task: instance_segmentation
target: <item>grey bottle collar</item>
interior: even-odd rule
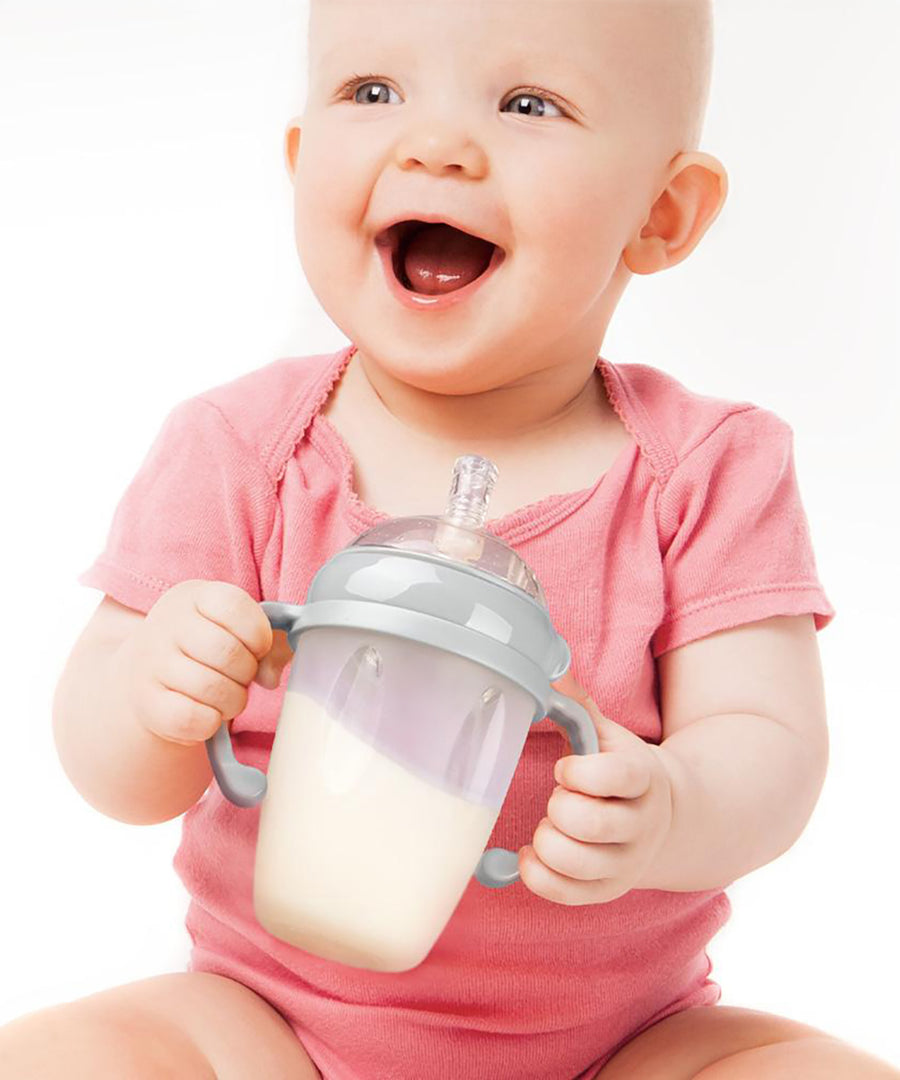
[[[421,640],[497,668],[498,658],[507,653],[507,673],[540,701],[546,696],[546,682],[554,682],[568,670],[571,657],[567,643],[554,629],[547,610],[520,589],[493,574],[427,553],[390,547],[364,546],[343,548],[319,569],[310,585],[297,632],[312,625],[360,626]]]

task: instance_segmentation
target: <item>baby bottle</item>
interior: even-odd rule
[[[597,752],[596,728],[584,707],[549,686],[569,669],[570,650],[551,624],[542,587],[518,553],[482,528],[498,470],[487,458],[467,454],[456,461],[445,515],[393,518],[368,530],[318,569],[303,605],[268,601],[261,604],[274,629],[285,630],[294,653],[267,773],[236,762],[225,723],[206,743],[216,780],[227,799],[244,808],[261,803],[253,885],[254,910],[259,923],[275,937],[322,957],[378,972],[411,970],[426,957],[452,915],[472,875],[485,887],[499,888],[518,880],[518,854],[498,848],[485,851],[531,725],[547,715],[566,730],[574,753]]]

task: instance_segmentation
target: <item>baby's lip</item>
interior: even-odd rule
[[[463,232],[492,244],[505,253],[503,246],[493,237],[479,227],[466,224],[451,216],[438,213],[412,212],[406,215],[394,217],[382,226],[375,236],[375,245],[396,248],[401,238],[418,224],[447,224]]]

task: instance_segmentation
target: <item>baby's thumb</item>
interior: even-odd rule
[[[280,630],[274,630],[272,648],[260,661],[254,681],[268,689],[276,689],[280,684],[284,667],[291,661],[293,654],[287,640],[287,632]]]
[[[607,750],[625,747],[639,737],[601,712],[599,706],[582,686],[577,682],[570,670],[562,678],[551,684],[554,689],[578,702],[588,713],[592,719],[597,732],[600,749]]]

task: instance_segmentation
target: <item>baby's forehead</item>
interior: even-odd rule
[[[546,29],[592,28],[610,20],[622,23],[627,18],[633,19],[652,7],[687,0],[310,0],[310,28],[326,31],[321,37],[331,38],[328,30],[346,32],[356,27],[353,37],[361,36],[363,27],[376,30],[375,39],[401,41],[415,33],[458,26],[495,32],[503,39],[529,39],[529,30],[536,26]]]
[[[477,59],[488,66],[508,57],[527,58],[532,55],[552,55],[562,62],[579,59],[598,72],[631,65],[664,45],[674,46],[673,31],[683,13],[706,6],[710,0],[311,0],[309,31],[309,55],[314,62],[358,53],[366,47],[400,58],[411,51],[423,56],[437,51],[446,56],[448,50]]]

